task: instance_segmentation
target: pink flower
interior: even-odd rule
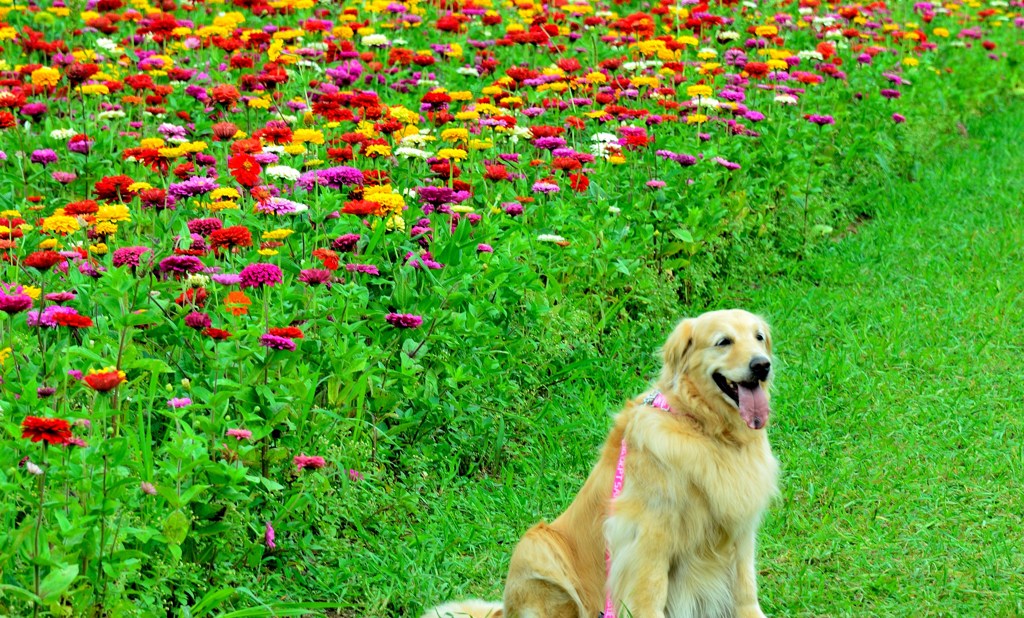
[[[354,469],[348,469],[348,473],[350,480],[355,481],[362,481],[364,477],[363,474]]]
[[[252,431],[248,430],[236,428],[232,428],[227,430],[226,434],[227,436],[236,438],[238,441],[251,439],[252,435]]]
[[[156,495],[157,492],[153,484],[144,481],[140,483],[140,490],[144,493],[148,495]]]
[[[420,316],[412,314],[406,314],[388,313],[385,319],[388,323],[396,327],[406,329],[412,329],[420,327],[423,322],[423,318]]]
[[[275,538],[275,532],[270,521],[266,522],[265,535],[265,543],[268,548],[272,549],[276,549]]]
[[[324,467],[326,463],[323,457],[317,456],[308,456],[301,454],[294,457],[293,461],[299,470],[306,468],[318,469]]]

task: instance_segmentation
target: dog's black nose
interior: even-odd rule
[[[767,357],[761,356],[756,356],[750,362],[749,367],[753,375],[758,381],[762,381],[766,379],[771,369],[771,362]]]

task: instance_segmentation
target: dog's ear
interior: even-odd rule
[[[662,348],[663,363],[662,374],[662,380],[668,384],[674,384],[678,376],[686,371],[689,358],[694,346],[693,335],[694,319],[683,319],[675,328]]]

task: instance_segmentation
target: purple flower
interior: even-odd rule
[[[204,195],[213,191],[219,187],[216,181],[208,178],[200,177],[193,177],[180,183],[174,183],[169,186],[167,191],[169,195],[179,199]]]
[[[312,190],[314,185],[338,189],[351,185],[363,185],[363,174],[359,169],[347,166],[336,166],[329,168],[307,172],[300,176],[294,185],[308,191]]]
[[[241,288],[254,287],[273,286],[283,281],[283,274],[280,268],[274,264],[262,263],[255,263],[249,265],[244,268],[239,275]]]
[[[330,287],[333,275],[330,270],[324,269],[304,269],[299,273],[298,280],[310,286],[323,285]]]
[[[134,268],[139,266],[141,257],[145,252],[151,252],[151,248],[140,246],[134,246],[130,247],[124,247],[116,249],[113,253],[112,262],[115,267],[128,266]]]
[[[388,323],[398,328],[407,329],[412,329],[420,327],[423,322],[423,318],[420,316],[412,314],[408,314],[388,313],[385,319]]]
[[[275,538],[275,531],[270,522],[266,522],[264,541],[266,545],[269,549],[276,549]]]
[[[517,216],[522,215],[523,211],[523,207],[521,203],[515,202],[502,203],[502,208],[506,214],[513,217]]]
[[[202,330],[212,326],[212,322],[209,315],[201,312],[194,311],[185,316],[184,321],[185,325],[195,330]]]
[[[879,93],[883,98],[892,99],[897,99],[901,97],[900,91],[896,89],[881,89]]]
[[[336,238],[332,242],[332,247],[335,251],[344,252],[351,252],[356,248],[357,244],[360,239],[360,234],[345,234]]]
[[[531,189],[534,192],[546,194],[561,192],[557,184],[542,181],[538,181],[533,184]]]
[[[834,117],[827,115],[809,114],[811,115],[806,116],[806,120],[821,127],[827,125],[831,125],[835,123]]]
[[[30,309],[33,305],[33,301],[31,297],[24,293],[22,285],[0,283],[0,310],[11,315]]]
[[[267,333],[262,335],[259,342],[261,346],[274,350],[294,351],[296,349],[296,345],[291,339]]]
[[[186,396],[182,398],[173,398],[167,401],[168,406],[173,409],[178,409],[186,407],[192,404],[192,400]]]
[[[739,170],[741,167],[739,164],[729,161],[721,157],[714,157],[713,161],[731,171]]]
[[[204,268],[202,262],[196,256],[174,255],[163,259],[159,264],[159,269],[161,273],[172,273],[176,275],[195,273],[200,271]]]
[[[240,283],[241,279],[240,275],[236,274],[219,273],[211,275],[211,279],[215,282],[222,285],[237,285]]]
[[[350,264],[345,265],[346,270],[349,272],[354,272],[378,276],[380,273],[379,268],[373,265],[361,264]]]
[[[32,152],[30,156],[30,161],[33,163],[45,165],[57,162],[57,154],[51,149],[39,149]]]

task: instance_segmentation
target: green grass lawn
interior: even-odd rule
[[[967,132],[941,136],[928,157],[914,164],[914,181],[895,179],[879,192],[878,216],[845,233],[806,260],[783,263],[772,277],[720,281],[720,295],[712,303],[680,310],[682,315],[728,306],[744,307],[769,317],[774,327],[778,364],[771,439],[783,467],[782,498],[771,508],[760,537],[761,595],[765,612],[778,616],[1024,616],[1024,503],[1019,480],[1024,473],[1024,388],[1019,380],[1024,344],[1024,227],[1019,162],[1024,160],[1024,106],[1018,104],[967,124]],[[601,361],[589,367],[584,378],[554,385],[525,415],[537,434],[509,444],[509,463],[493,475],[460,476],[456,470],[434,470],[396,490],[414,503],[411,531],[381,530],[377,594],[362,600],[372,613],[410,615],[424,605],[468,595],[498,598],[512,545],[533,520],[557,516],[581,485],[609,423],[608,414],[644,387],[658,366],[652,354],[672,325],[624,323],[602,342]]]

